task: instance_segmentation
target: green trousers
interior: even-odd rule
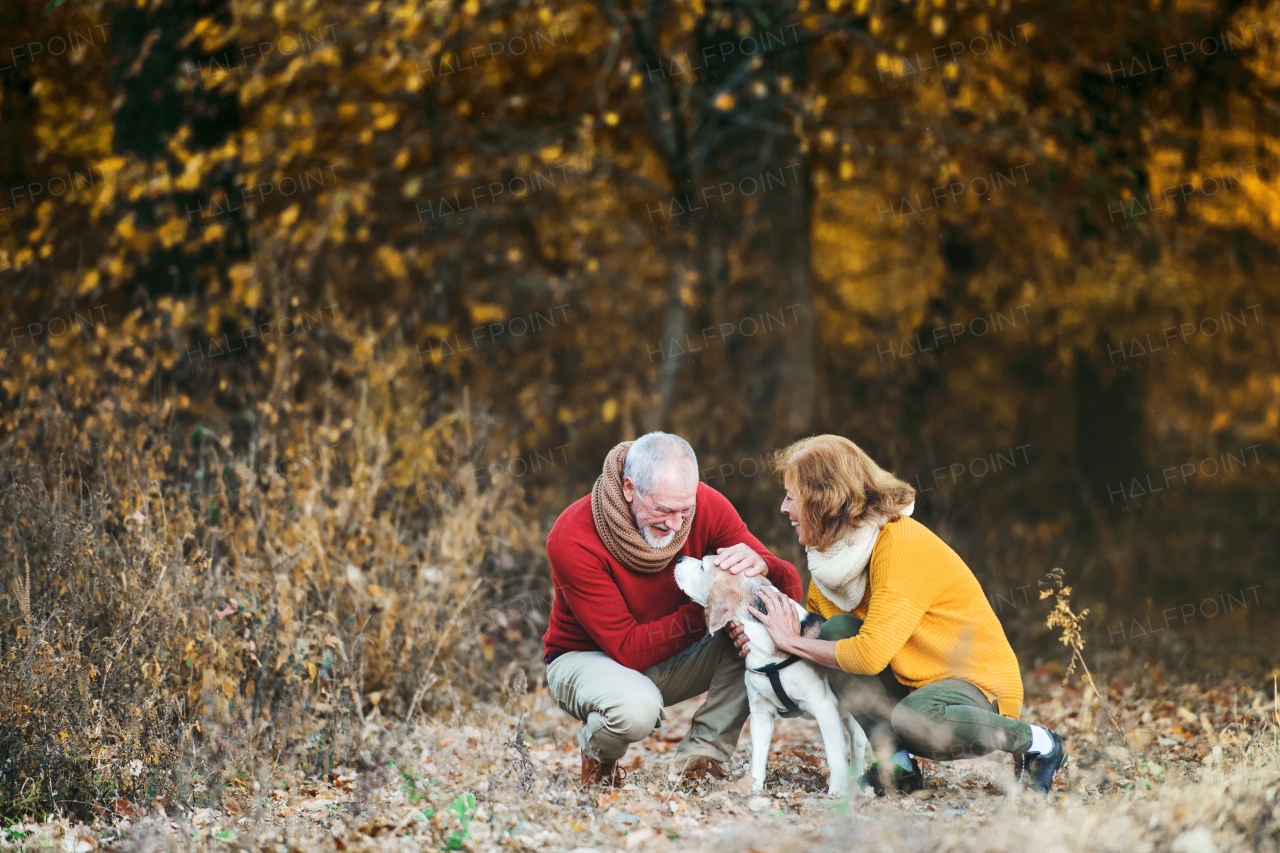
[[[878,756],[883,757],[903,749],[928,760],[950,760],[982,756],[994,751],[1016,753],[1025,751],[1031,744],[1031,729],[1026,722],[999,715],[997,704],[987,699],[982,690],[972,683],[959,679],[944,679],[913,689],[897,681],[887,666],[880,674],[868,676],[828,669],[827,673],[843,713],[852,713],[862,727]],[[838,640],[856,636],[863,621],[846,613],[827,619],[818,638],[825,640]]]

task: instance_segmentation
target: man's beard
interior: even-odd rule
[[[665,547],[670,544],[677,532],[673,530],[668,532],[666,536],[659,538],[652,533],[650,525],[645,525],[639,529],[643,539],[653,548],[658,549]]]

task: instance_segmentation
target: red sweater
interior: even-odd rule
[[[543,637],[546,655],[578,650],[600,651],[627,667],[641,671],[697,643],[706,633],[703,606],[691,601],[677,586],[672,567],[647,575],[626,568],[611,555],[594,529],[590,494],[571,504],[560,516],[546,538],[554,591],[549,627]],[[701,482],[696,493],[697,507],[688,539],[672,563],[681,556],[701,557],[715,554],[717,548],[746,543],[767,561],[769,581],[795,600],[802,596],[798,573],[791,564],[774,556],[753,536],[726,497]]]

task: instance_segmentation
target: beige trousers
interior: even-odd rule
[[[547,668],[547,683],[561,708],[583,724],[579,731],[579,744],[585,756],[603,762],[621,759],[630,744],[645,739],[666,717],[664,708],[706,692],[708,696],[693,717],[690,728],[676,750],[672,762],[677,768],[700,756],[726,763],[733,754],[749,711],[744,675],[746,666],[724,630],[706,638],[688,649],[641,672],[626,667],[599,651],[578,651],[561,654]]]

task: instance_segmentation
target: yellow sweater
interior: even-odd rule
[[[900,682],[914,688],[950,677],[972,682],[998,703],[1001,715],[1018,718],[1023,700],[1023,687],[1018,662],[997,618],[973,573],[950,547],[924,526],[908,517],[901,517],[883,527],[870,558],[868,592],[853,614],[865,621],[858,635],[836,642],[836,659],[843,671],[859,674],[879,674],[887,664]],[[844,611],[827,599],[811,581],[805,607],[828,618]]]

